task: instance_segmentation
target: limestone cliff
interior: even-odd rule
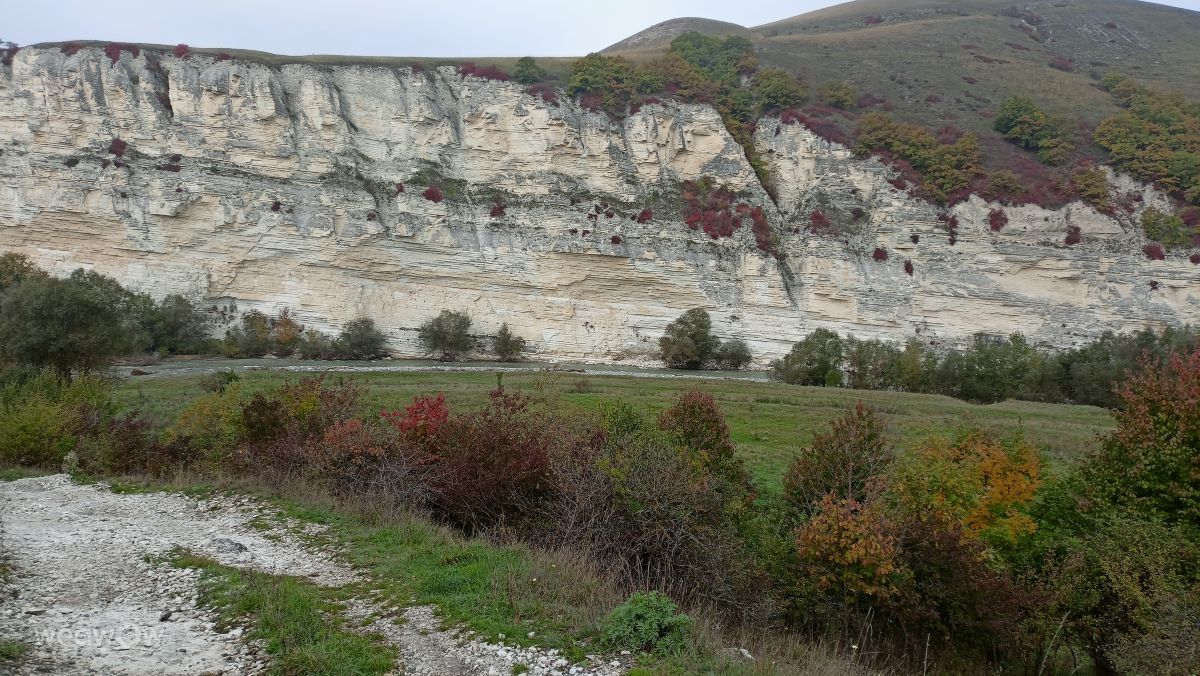
[[[0,75],[0,249],[22,251],[58,274],[88,266],[152,294],[181,293],[242,309],[292,307],[306,325],[329,330],[358,315],[376,318],[400,354],[416,354],[415,327],[443,308],[470,311],[481,334],[508,322],[542,358],[607,361],[646,359],[666,323],[691,307],[708,307],[721,336],[745,338],[757,355],[769,359],[818,326],[862,336],[958,342],[979,331],[998,334],[1020,331],[1042,345],[1069,345],[1103,331],[1200,321],[1199,270],[1178,253],[1156,262],[1145,257],[1137,228],[1076,203],[1055,212],[1032,207],[1008,208],[1009,225],[995,233],[986,224],[991,206],[977,199],[956,207],[959,240],[951,247],[937,210],[890,186],[888,169],[819,139],[802,127],[763,119],[754,139],[778,183],[779,205],[770,200],[715,111],[704,106],[655,103],[619,122],[564,101],[549,104],[517,85],[461,76],[449,68],[426,72],[371,66],[265,65],[248,61],[123,52],[115,62],[91,47],[69,56],[57,50],[22,49]],[[682,223],[680,183],[706,175],[741,192],[746,203],[764,207],[779,242],[777,256],[759,251],[749,227],[716,241]],[[828,233],[809,232],[809,214],[818,207],[832,220]],[[1113,176],[1149,205],[1161,200],[1153,191]],[[1062,243],[1069,225],[1081,229],[1082,242],[1070,248]],[[421,196],[427,186],[438,185],[447,197],[436,203]],[[645,224],[633,219],[643,207],[655,212]],[[128,144],[120,157],[110,145],[116,137]]]

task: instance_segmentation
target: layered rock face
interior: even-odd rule
[[[887,167],[857,158],[800,127],[763,119],[754,139],[778,184],[778,205],[767,197],[738,145],[709,106],[653,104],[619,122],[567,102],[547,103],[518,85],[460,76],[448,67],[431,72],[371,66],[266,65],[239,60],[122,53],[116,62],[91,47],[69,56],[57,50],[22,49],[0,80],[0,251],[21,251],[57,274],[90,267],[150,294],[182,293],[216,306],[274,312],[288,306],[309,327],[332,331],[353,317],[372,316],[388,334],[398,354],[419,355],[415,327],[444,308],[467,311],[482,335],[507,322],[542,359],[646,362],[666,324],[688,308],[707,307],[721,336],[744,338],[758,357],[770,359],[819,326],[862,337],[960,342],[979,332],[1002,335],[1018,330],[1042,345],[1070,346],[1102,331],[1200,322],[1198,270],[1180,253],[1150,262],[1133,219],[1114,220],[1078,203],[1053,212],[1035,207],[1007,208],[1008,225],[994,233],[987,223],[992,206],[976,199],[952,209],[960,224],[954,246],[936,209],[891,186]],[[684,224],[681,183],[704,175],[739,192],[745,205],[762,206],[778,242],[775,253],[760,251],[747,221],[731,238],[716,240]],[[1152,190],[1112,177],[1143,196],[1139,209],[1162,201]],[[831,224],[811,233],[810,214],[819,208]],[[1068,227],[1078,227],[1083,241],[1070,248],[1063,243]],[[421,196],[428,186],[438,186],[446,198],[437,203]],[[634,219],[646,207],[655,213],[647,223]]]

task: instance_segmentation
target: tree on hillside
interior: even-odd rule
[[[465,313],[443,310],[439,315],[423,324],[419,329],[419,340],[428,352],[436,354],[440,353],[439,359],[443,361],[455,361],[464,353],[470,351],[474,346],[474,340],[468,333],[472,319]]]
[[[712,360],[720,345],[719,340],[711,335],[711,319],[705,309],[697,308],[686,312],[666,327],[665,335],[659,339],[660,357],[669,367],[683,369],[700,369]]]
[[[27,278],[6,291],[0,298],[0,354],[18,363],[52,368],[68,380],[73,373],[102,369],[110,365],[116,357],[131,353],[140,347],[140,331],[104,291],[73,276],[66,280],[34,275]]]
[[[786,71],[776,68],[764,68],[757,72],[751,82],[751,92],[760,115],[766,112],[782,110],[803,102],[807,97],[807,85],[796,77]]]
[[[532,84],[544,80],[546,76],[546,71],[538,65],[533,57],[526,56],[520,58],[516,63],[512,78],[519,83],[524,84]]]

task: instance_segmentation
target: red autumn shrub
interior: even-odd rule
[[[635,219],[636,223],[642,224],[651,221],[653,217],[653,210],[647,208],[640,211],[637,215]]]
[[[799,571],[804,577],[815,580],[818,587],[834,599],[860,599],[868,606],[887,605],[890,600],[900,594],[903,573],[899,559],[900,545],[894,526],[884,513],[883,506],[879,501],[864,502],[851,498],[838,498],[832,493],[822,497],[815,505],[812,518],[795,531],[795,549],[799,562]]]
[[[449,420],[449,412],[444,393],[440,393],[435,396],[418,396],[401,412],[381,412],[381,416],[399,432],[410,437],[421,438],[435,434]]]
[[[941,96],[936,94],[931,94],[925,97],[925,103],[939,103],[943,100]]]
[[[775,239],[770,229],[764,210],[757,206],[750,209],[749,214],[752,223],[751,227],[752,233],[755,237],[757,248],[766,253],[771,254],[775,254]]]
[[[914,267],[911,261],[906,260],[904,266],[904,270],[907,275],[913,276],[914,271]]]
[[[480,66],[473,62],[465,62],[458,67],[459,73],[465,77],[474,77],[502,81],[506,81],[510,80],[509,74],[497,67],[489,65],[485,66]]]
[[[865,18],[864,23],[869,26],[873,25],[877,25],[883,22],[882,17],[876,15],[872,15]]]
[[[855,103],[856,107],[861,108],[868,108],[886,103],[886,100],[869,93],[865,93],[858,97]]]
[[[558,100],[557,91],[552,85],[542,82],[529,85],[526,89],[527,94],[541,98],[545,102],[551,104],[557,104]]]
[[[492,218],[503,218],[506,214],[506,205],[501,202],[495,202],[491,207],[489,211],[489,216]]]
[[[1009,220],[1006,212],[1002,209],[994,209],[989,212],[988,221],[991,231],[998,232],[1004,228],[1008,224]]]
[[[610,239],[611,243],[615,245],[621,244],[623,240],[620,235],[613,235]]]
[[[959,141],[966,133],[965,131],[955,125],[952,124],[941,127],[936,133],[936,137],[939,143],[946,145],[951,145]]]
[[[376,221],[378,217],[377,212],[373,211],[369,211],[366,216],[368,221]]]
[[[1159,287],[1159,282],[1156,280],[1152,280],[1149,284],[1150,288],[1153,290],[1157,290]]]
[[[172,52],[177,58],[184,59],[189,58],[191,54],[190,47],[186,44],[180,43],[173,48]]]
[[[1053,56],[1048,65],[1052,68],[1070,73],[1075,71],[1075,65],[1071,59],[1061,56]]]
[[[1068,226],[1066,235],[1064,241],[1067,246],[1072,246],[1081,242],[1081,230],[1079,226],[1072,225]]]
[[[529,400],[521,394],[511,394],[498,389],[490,392],[488,405],[481,411],[449,418],[422,441],[420,447],[438,464],[431,481],[431,500],[435,509],[450,520],[470,529],[483,528],[524,512],[552,490],[550,463],[551,452],[564,436],[559,424],[548,416],[531,410]]]
[[[586,92],[581,95],[579,101],[581,107],[593,113],[600,112],[603,108],[603,98],[601,94],[597,92]]]
[[[1157,243],[1149,243],[1143,247],[1143,251],[1147,258],[1151,260],[1158,260],[1160,261],[1165,259],[1165,253],[1162,246]]]
[[[585,229],[581,231],[581,237],[586,237],[590,235],[592,231],[588,230]]]
[[[176,163],[166,163],[166,164],[157,165],[157,169],[164,171],[172,172],[177,173],[181,171],[181,165]]]
[[[1192,207],[1185,210],[1179,214],[1184,224],[1189,227],[1194,228],[1200,225],[1200,208]]]
[[[914,233],[910,235],[910,239],[913,244],[918,244],[920,240],[920,238],[919,234],[915,233]]]
[[[114,138],[108,147],[108,152],[118,157],[122,157],[127,148],[127,143],[119,138]]]
[[[810,215],[810,223],[811,229],[815,232],[830,226],[830,219],[819,209],[813,211]]]
[[[222,51],[221,53],[218,53],[214,59],[215,62],[219,62],[231,60],[231,55]]]
[[[717,186],[711,178],[706,176],[698,181],[688,181],[683,184],[684,214],[684,222],[691,230],[702,230],[713,239],[732,237],[735,231],[741,227],[743,217],[749,214],[751,208],[745,204],[734,206],[735,196],[726,186]]]
[[[606,218],[610,219],[614,217],[615,213],[613,209],[610,208],[605,210],[604,214]]]
[[[1200,253],[1193,253],[1189,258],[1190,262],[1195,265],[1200,265]]]
[[[900,190],[904,190],[908,187],[908,183],[905,178],[900,177],[897,177],[888,179],[888,183],[892,185],[895,189]]]
[[[272,212],[278,212],[282,209],[282,205],[280,201],[276,200],[277,201],[273,201],[270,208]]]
[[[880,247],[876,247],[873,252],[872,256],[874,261],[879,262],[883,262],[888,260],[888,254],[886,250]]]
[[[405,192],[404,184],[399,182],[395,183],[395,189],[394,196],[398,196],[400,194]]]
[[[444,198],[442,191],[436,186],[428,186],[425,191],[423,191],[422,196],[427,200],[436,203],[440,203]]]
[[[60,47],[60,51],[68,56],[72,56],[78,53],[83,47],[81,43],[72,41],[72,42],[63,43]]]
[[[122,52],[129,52],[135,60],[140,54],[140,49],[135,45],[120,43],[109,43],[104,47],[104,52],[114,66],[118,60]]]

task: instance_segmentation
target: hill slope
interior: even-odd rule
[[[951,122],[964,129],[990,136],[993,113],[1008,97],[1018,94],[1033,97],[1047,112],[1094,124],[1117,109],[1109,95],[1095,86],[1098,77],[1109,71],[1121,71],[1151,86],[1178,91],[1191,98],[1200,98],[1200,40],[1200,12],[1129,0],[1060,0],[1020,3],[1018,8],[1011,0],[857,0],[737,32],[753,41],[760,64],[785,68],[815,85],[849,79],[859,91],[887,101],[895,117],[936,128]],[[681,24],[666,22],[609,47],[605,52],[643,60],[666,50]],[[1075,72],[1064,72],[1049,65],[1056,56],[1072,61]]]

